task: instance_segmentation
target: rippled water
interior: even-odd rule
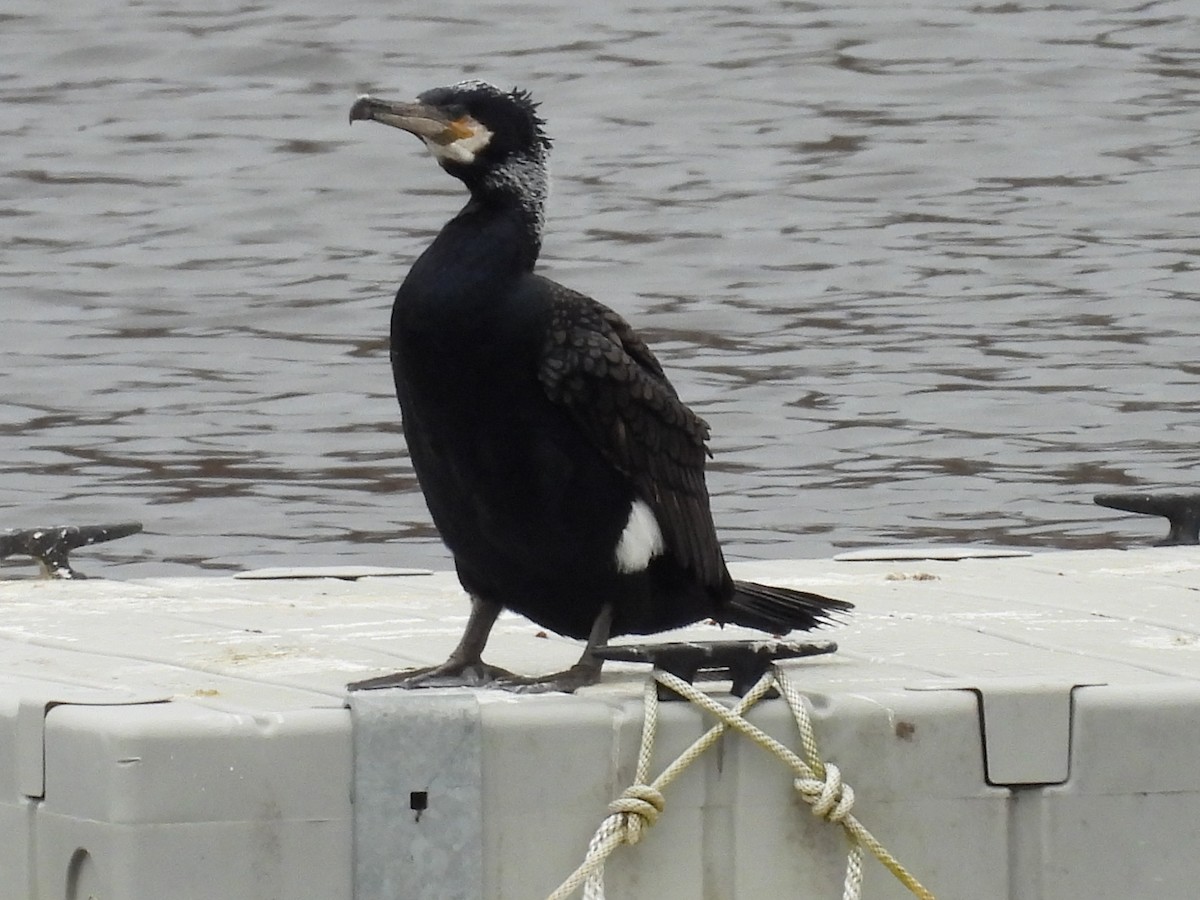
[[[287,564],[359,563],[446,566],[405,457],[386,356],[387,310],[406,267],[463,199],[414,140],[386,128],[346,125],[349,103],[363,90],[401,98],[470,75],[534,90],[557,140],[543,271],[616,307],[650,337],[683,395],[714,425],[713,504],[731,558],[821,555],[860,545],[953,541],[1060,547],[1136,544],[1162,529],[1090,505],[1093,492],[1145,485],[1195,488],[1200,425],[1200,14],[1192,1],[1125,4],[1031,3],[497,4],[360,2],[340,12],[316,0],[189,10],[163,0],[62,4],[9,0],[0,14],[0,225],[0,492],[1,526],[142,519],[147,533],[87,553],[86,572],[125,576]]]

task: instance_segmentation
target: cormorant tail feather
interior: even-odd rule
[[[727,607],[726,618],[728,622],[780,635],[785,634],[792,630],[808,630],[841,621],[840,615],[854,608],[851,603],[806,591],[771,586],[750,582],[735,582],[733,595]]]

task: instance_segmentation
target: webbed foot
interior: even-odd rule
[[[601,672],[600,661],[592,662],[579,662],[564,671],[536,677],[515,676],[498,680],[491,686],[516,693],[541,693],[556,692],[573,693],[580,688],[595,684],[599,681]]]
[[[445,663],[435,666],[408,670],[351,683],[346,688],[351,691],[360,691],[393,688],[415,689],[457,687],[475,687],[490,686],[520,677],[505,669],[487,664],[481,661],[462,662],[448,659]]]

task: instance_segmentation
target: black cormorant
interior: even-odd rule
[[[852,605],[815,594],[731,580],[715,533],[704,477],[708,425],[681,402],[649,347],[615,311],[534,272],[541,245],[550,143],[529,93],[470,81],[425,92],[413,103],[361,96],[350,110],[350,120],[373,120],[419,136],[445,171],[464,182],[471,198],[415,262],[395,297],[391,323],[391,360],[409,453],[428,506],[473,606],[459,646],[442,666],[362,681],[353,688],[519,680],[482,662],[481,654],[498,613],[506,607],[557,633],[588,642],[579,664],[540,682],[568,690],[597,680],[601,662],[591,651],[613,635],[655,633],[708,618],[778,633],[815,627]]]

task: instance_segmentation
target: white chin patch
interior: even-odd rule
[[[615,550],[615,561],[618,572],[631,573],[642,571],[648,566],[651,559],[662,553],[664,547],[662,533],[653,512],[644,501],[636,500],[631,504],[630,513]]]
[[[471,118],[469,124],[470,134],[448,143],[441,143],[426,137],[422,138],[435,158],[462,164],[472,164],[479,153],[489,144],[493,134],[489,129]]]

